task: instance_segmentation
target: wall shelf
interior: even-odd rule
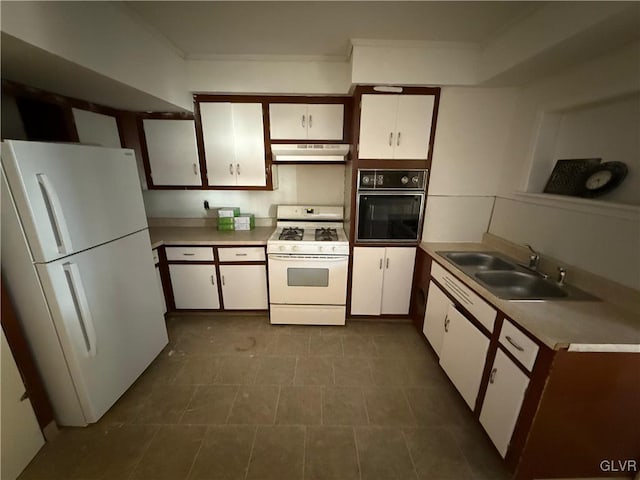
[[[640,221],[640,206],[618,203],[608,202],[599,200],[584,198],[562,195],[516,191],[509,198],[520,201],[586,213],[596,215],[626,219]]]

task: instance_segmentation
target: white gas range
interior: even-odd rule
[[[346,299],[349,244],[343,228],[343,207],[327,206],[297,206],[286,205],[277,207],[277,229],[267,242],[269,273],[270,318],[273,324],[344,325],[346,316]]]

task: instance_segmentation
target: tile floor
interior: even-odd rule
[[[422,480],[467,479],[500,480],[509,477],[494,449],[412,325],[350,321],[346,327],[271,326],[266,317],[215,315],[172,315],[167,318],[170,343],[153,364],[98,423],[86,428],[64,428],[56,439],[44,447],[21,476],[21,480],[101,479],[192,480],[200,479],[253,480]]]

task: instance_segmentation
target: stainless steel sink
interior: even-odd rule
[[[532,300],[538,299],[564,298],[569,296],[568,292],[563,288],[532,273],[517,271],[486,271],[475,273],[475,277],[496,295],[502,298],[515,300],[520,299]]]
[[[450,252],[443,255],[460,267],[470,267],[479,270],[515,270],[516,266],[502,259],[490,252]]]
[[[438,251],[443,257],[498,297],[507,300],[597,300],[597,298],[570,285],[559,285],[555,282],[536,272],[497,252],[445,251]]]

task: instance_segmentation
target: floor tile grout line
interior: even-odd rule
[[[133,467],[129,475],[128,474],[128,479],[134,479],[134,474],[137,469],[141,463],[144,457],[150,449],[152,443],[160,430],[164,425],[158,425],[154,433],[151,437],[148,443],[141,454],[140,457]]]
[[[255,445],[256,442],[259,425],[255,425],[254,429],[254,433],[252,442],[250,452],[245,471],[244,479],[246,480],[248,477],[248,475]]]
[[[207,435],[211,427],[212,426],[207,426],[204,433],[192,462],[187,474],[183,479],[187,480],[190,478],[201,450],[207,437]]]
[[[356,427],[352,425],[352,431],[354,440],[354,444],[356,453],[356,458],[358,467],[359,479],[362,480],[362,469],[360,459],[358,444],[357,439]]]
[[[408,453],[410,459],[412,464],[413,470],[415,474],[416,478],[420,478],[414,459],[409,446],[409,443],[406,436],[405,429],[400,427],[400,431]]]
[[[307,436],[308,430],[308,426],[305,425],[303,426],[304,430],[303,448],[302,467],[302,480],[306,479],[305,478],[306,455],[307,446],[308,434]]]
[[[224,424],[227,425],[231,416],[234,407],[236,402],[239,395],[240,390],[242,386],[243,385],[237,385],[236,388],[236,392],[233,400],[228,411]]]
[[[276,426],[278,408],[279,408],[280,401],[282,389],[282,385],[278,385],[278,395],[276,403],[274,410],[274,415],[272,424]]]
[[[360,392],[365,412],[367,419],[367,425],[372,426],[367,406],[366,398],[364,392],[364,388],[360,386]]]
[[[196,394],[200,388],[201,387],[196,385],[196,386],[190,385],[193,389],[191,396],[180,416],[180,417],[176,423],[177,424],[183,424],[181,423],[194,398]]]
[[[411,415],[414,421],[414,426],[418,427],[418,421],[416,416],[413,410],[406,394],[405,389],[404,387],[399,387],[399,388],[402,392],[403,397],[409,412]]]

